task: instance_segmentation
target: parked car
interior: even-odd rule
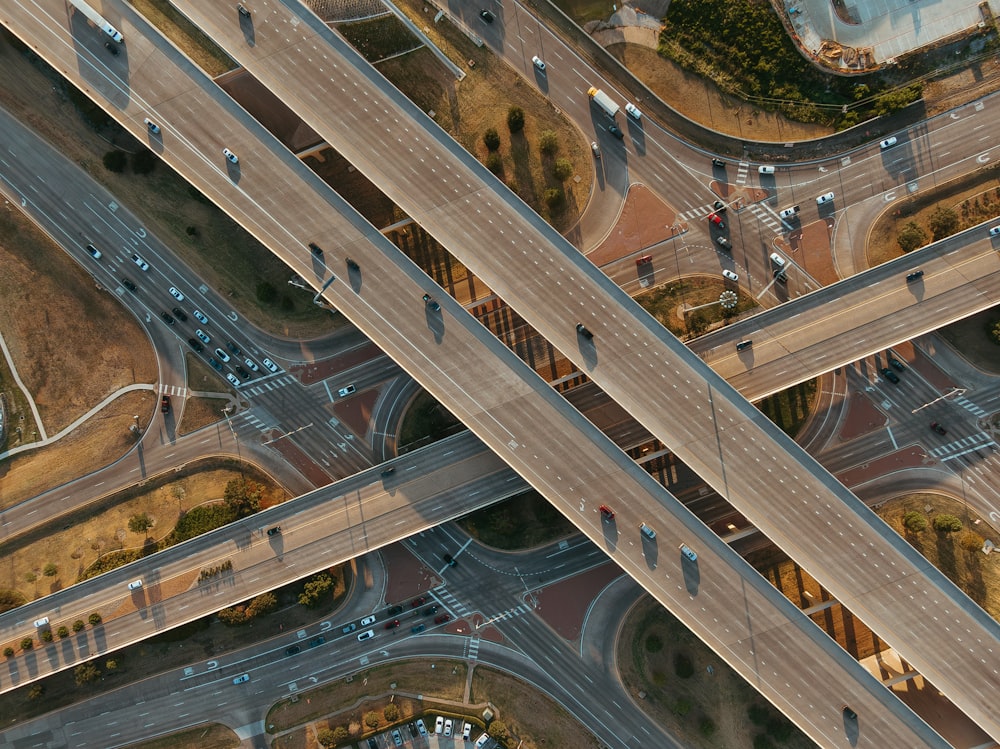
[[[421,596],[416,598],[411,601],[411,607],[416,608],[423,605],[427,600],[425,596]]]
[[[301,650],[300,646],[295,645],[288,647],[285,651],[285,656],[292,656],[298,654]]]
[[[422,623],[411,626],[411,633],[416,634],[424,631],[426,626]]]
[[[372,624],[376,622],[376,615],[370,615],[370,616],[363,618],[360,623],[361,626],[367,626]]]
[[[183,301],[185,297],[176,287],[171,286],[168,291],[173,297],[179,301]]]
[[[180,322],[187,322],[187,316],[185,312],[179,307],[175,307],[171,309],[173,314]]]
[[[263,365],[270,371],[273,373],[279,372],[279,368],[273,361],[268,358],[264,358],[262,361]]]
[[[357,623],[350,623],[342,628],[342,634],[349,634],[357,629]]]
[[[435,723],[435,729],[434,734],[442,734],[444,725],[444,720],[442,716],[437,716]]]
[[[227,341],[227,347],[234,355],[239,356],[242,352],[240,348],[232,341]]]
[[[732,248],[731,242],[725,236],[720,236],[716,238],[717,244],[725,250],[731,250]]]
[[[226,379],[235,387],[240,387],[241,383],[237,377],[230,373],[226,373]]]
[[[356,388],[354,384],[338,389],[338,395],[341,397],[345,397],[356,392]]]
[[[758,167],[758,172],[761,174],[775,174],[775,166],[767,166],[763,165]]]
[[[714,213],[709,214],[708,219],[711,223],[715,225],[720,229],[724,229],[725,225],[722,219],[718,214],[713,212]]]
[[[418,731],[421,736],[427,736],[427,730],[425,725],[422,719],[418,719],[416,722],[416,726]]]
[[[215,350],[216,357],[224,363],[230,362],[230,357],[222,348],[218,347]]]
[[[232,680],[234,685],[236,685],[248,682],[250,679],[250,675],[246,673],[236,677]]]
[[[164,311],[165,312],[161,312],[161,317],[167,325],[174,326],[175,322],[174,318],[168,313]]]
[[[779,218],[784,219],[793,217],[800,212],[800,205],[794,205],[779,211]]]
[[[593,154],[595,158],[600,159],[601,157],[601,153],[600,148],[596,141],[591,142],[591,149]]]
[[[447,622],[451,619],[450,614],[446,613],[443,613],[434,618],[434,624],[442,624]]]
[[[209,357],[208,363],[217,371],[222,372],[223,368],[221,364],[216,359]]]
[[[195,334],[200,341],[205,344],[209,344],[211,342],[211,338],[201,330],[197,329],[195,332]]]
[[[189,345],[197,352],[200,353],[204,351],[204,348],[200,341],[194,338],[189,338],[188,341]]]
[[[208,318],[203,313],[196,309],[192,313],[197,320],[203,324],[207,325],[209,322]]]
[[[374,630],[367,630],[360,633],[357,636],[358,641],[364,641],[373,637],[374,637]]]
[[[395,619],[387,622],[384,626],[385,629],[394,629],[400,626],[400,619]]]
[[[325,643],[325,637],[321,635],[310,640],[307,647],[312,648],[317,647]]]
[[[890,366],[899,371],[905,371],[906,367],[901,361],[895,358],[890,358],[889,361]]]
[[[389,616],[394,616],[400,614],[405,610],[403,606],[398,604],[389,608],[387,612]]]
[[[443,735],[446,737],[450,737],[452,735],[453,723],[453,719],[447,719],[445,722]]]
[[[431,616],[437,613],[439,606],[435,604],[428,607],[422,612],[423,616]]]

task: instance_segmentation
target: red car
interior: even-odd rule
[[[604,519],[609,520],[614,519],[615,515],[614,511],[606,505],[600,505],[599,509]]]
[[[448,613],[443,613],[439,615],[434,619],[435,624],[441,624],[445,623],[449,621],[451,617]]]
[[[400,626],[400,620],[396,619],[390,621],[385,624],[385,629],[392,629],[396,628]]]
[[[161,399],[161,413],[168,413],[170,410],[170,397],[167,395],[163,395]]]
[[[725,228],[725,224],[719,215],[715,213],[711,213],[708,218],[710,222],[716,225],[721,229]]]
[[[935,421],[930,423],[930,428],[935,432],[940,435],[946,435],[947,433],[946,429],[939,424],[939,423]]]
[[[653,262],[652,261],[652,255],[643,255],[636,260],[636,265],[640,265],[639,266]]]
[[[426,603],[426,597],[422,596],[417,598],[416,598],[411,601],[411,607],[416,608]]]

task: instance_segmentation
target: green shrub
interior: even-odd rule
[[[51,629],[44,629],[41,634],[41,638],[44,642],[49,643],[53,641],[53,634]]]
[[[565,194],[561,188],[552,187],[545,190],[543,194],[543,199],[550,210],[556,209],[564,204],[565,200]]]
[[[20,641],[20,646],[22,651],[28,651],[32,650],[34,645],[34,641],[32,637],[25,637]]]
[[[508,127],[511,133],[517,133],[523,130],[525,122],[524,111],[519,107],[515,106],[511,106],[508,111],[507,120]]]
[[[551,156],[557,152],[559,147],[558,135],[552,130],[544,130],[539,137],[539,148],[540,152],[546,155]]]
[[[500,146],[500,138],[497,130],[491,127],[486,130],[483,137],[484,144],[491,153],[498,150]]]
[[[897,242],[903,252],[907,253],[912,251],[927,244],[928,236],[925,230],[913,221],[909,221],[900,231],[897,236]]]
[[[5,646],[3,650],[3,655],[8,658],[12,657],[15,653],[14,647],[9,646]]]
[[[933,520],[933,528],[940,533],[955,532],[962,530],[962,523],[958,518],[952,515],[943,514],[935,516]]]
[[[65,625],[61,625],[57,630],[57,634],[61,640],[62,639],[68,637],[70,633],[69,629]]]
[[[127,164],[127,156],[124,152],[115,150],[105,153],[102,160],[105,168],[109,171],[115,173],[119,173],[123,172]]]
[[[661,637],[656,634],[649,634],[645,641],[645,648],[648,653],[657,653],[661,651],[663,647],[663,642]]]
[[[102,618],[100,614],[96,612],[89,614],[88,620],[91,625],[94,626],[101,624]]]
[[[918,533],[927,529],[927,522],[926,518],[922,513],[915,511],[909,511],[904,514],[902,521],[904,528],[911,533]]]
[[[560,181],[564,181],[570,178],[574,171],[574,167],[573,162],[565,158],[560,158],[555,160],[553,167],[553,176]]]
[[[263,304],[272,304],[278,299],[278,292],[275,286],[269,282],[263,281],[257,284],[256,292],[257,299]]]
[[[79,632],[85,628],[85,624],[83,620],[78,619],[73,622],[72,629],[73,633]]]
[[[54,563],[50,562],[44,566],[43,571],[43,575],[50,577],[57,575],[58,571],[57,567]]]
[[[679,678],[686,679],[691,677],[694,673],[694,667],[690,658],[687,654],[678,652],[674,658],[674,665],[675,673]]]
[[[500,154],[496,152],[491,152],[486,158],[485,165],[489,171],[495,175],[500,175],[503,171],[503,160]]]
[[[147,149],[143,149],[132,156],[132,169],[134,173],[141,175],[148,174],[154,170],[158,162],[157,156]]]

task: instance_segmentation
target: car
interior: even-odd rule
[[[201,330],[197,329],[195,332],[196,337],[204,344],[208,344],[211,342],[211,338]]]
[[[263,365],[270,371],[274,373],[278,372],[279,370],[278,366],[274,362],[268,358],[264,358],[262,361]]]
[[[376,622],[376,615],[371,615],[364,618],[360,621],[360,626],[367,626],[372,624]]]
[[[49,626],[49,617],[41,617],[33,622],[33,626],[37,629]]]
[[[905,371],[906,367],[901,361],[891,356],[888,361],[891,367],[899,371]]]
[[[711,223],[717,226],[718,228],[723,229],[725,228],[725,224],[722,219],[718,214],[713,212],[709,214],[708,219]]]
[[[643,535],[650,540],[654,540],[656,537],[656,532],[650,527],[644,523],[639,526]]]
[[[181,322],[187,322],[187,316],[181,308],[175,306],[172,310],[173,315]]]
[[[171,403],[169,395],[163,395],[161,398],[161,413],[168,413],[170,410]]]
[[[690,548],[686,545],[682,544],[679,548],[680,548],[682,554],[685,559],[691,562],[697,562],[697,554]]]
[[[352,394],[356,392],[356,388],[354,384],[353,384],[340,388],[338,391],[338,396],[345,397]]]
[[[816,200],[817,205],[822,205],[833,201],[835,196],[834,192],[831,191],[823,194],[817,197]]]
[[[137,254],[132,254],[131,259],[139,268],[145,272],[149,270],[149,265],[142,257]]]
[[[585,338],[589,340],[593,338],[593,334],[586,326],[579,322],[576,326],[576,330],[578,334]]]
[[[217,347],[215,350],[215,355],[224,363],[228,363],[230,360],[230,356],[221,348]]]
[[[251,18],[251,12],[241,4],[238,3],[237,6],[238,13],[242,16],[246,18]]]
[[[448,554],[444,554],[443,559],[449,566],[453,567],[457,566],[457,560],[454,559],[452,555]]]
[[[254,372],[259,372],[259,368],[257,364],[253,360],[248,357],[244,357],[244,362],[249,369]]]
[[[248,682],[250,679],[250,675],[246,673],[236,677],[232,681],[235,686],[236,685]]]
[[[422,298],[424,302],[431,310],[436,311],[440,311],[440,304],[429,295],[425,293]]]
[[[141,580],[135,580],[127,584],[128,590],[133,591],[138,590],[142,588],[143,584]]]
[[[309,242],[308,245],[310,249],[312,254],[317,257],[322,257],[324,253],[323,249],[313,242]]]
[[[435,617],[434,622],[436,624],[442,624],[448,622],[451,618],[450,614],[445,612]]]
[[[640,110],[632,103],[626,103],[624,107],[627,115],[633,118],[634,120],[639,121],[641,120],[642,114]]]
[[[171,286],[168,290],[173,297],[179,301],[183,301],[185,297],[176,287]]]
[[[402,742],[402,737],[398,729],[392,729],[392,735],[393,741],[395,746],[402,746],[403,740]]]
[[[933,431],[942,436],[947,434],[947,430],[937,422],[930,422],[930,427]]]
[[[857,720],[857,715],[855,711],[845,704],[842,709],[845,718],[853,721]]]
[[[727,269],[722,270],[722,275],[727,279],[736,282],[739,280],[739,276],[734,272]]]
[[[406,725],[410,733],[411,737],[418,737],[418,731],[415,723],[411,721]]]
[[[421,613],[425,616],[430,616],[436,614],[439,609],[439,606],[435,604],[428,607]]]
[[[240,387],[241,383],[237,377],[231,373],[226,373],[226,379],[235,387]]]
[[[424,631],[426,627],[421,623],[411,627],[411,633],[416,634]]]
[[[602,519],[610,521],[610,520],[614,519],[615,515],[614,511],[608,506],[603,504],[599,506],[599,510],[602,516]]]
[[[722,248],[726,250],[732,250],[732,245],[728,238],[720,236],[716,238],[717,244]]]
[[[375,636],[374,630],[367,630],[360,633],[357,636],[358,641],[363,641],[371,638]]]
[[[418,719],[416,722],[416,726],[418,731],[421,736],[427,736],[427,730],[425,725],[422,719]]]
[[[93,244],[87,244],[86,247],[87,252],[95,259],[99,260],[102,256],[101,251],[96,248]]]
[[[643,255],[636,259],[636,265],[639,266],[652,263],[652,255]]]
[[[199,310],[195,309],[192,314],[199,322],[205,325],[209,324],[209,319]]]
[[[242,366],[237,364],[235,367],[237,374],[244,379],[250,379],[251,376],[249,372],[242,367]]]
[[[383,477],[387,477],[393,475],[397,469],[393,466],[382,469],[380,475]]]
[[[165,312],[161,312],[161,318],[165,321],[167,325],[171,325],[171,326],[175,324],[175,320],[168,312],[164,311]]]
[[[779,218],[784,219],[794,217],[800,210],[800,205],[794,205],[779,211]]]
[[[492,24],[495,19],[494,14],[490,11],[486,9],[482,9],[479,15],[481,19],[488,23]]]
[[[349,257],[345,259],[346,264],[351,271],[360,271],[360,265],[356,261]]]
[[[750,339],[746,339],[736,343],[736,350],[741,351],[746,349],[752,347],[753,341]]]
[[[906,281],[909,283],[915,282],[921,279],[924,275],[924,271],[920,270],[916,270],[906,275]]]
[[[444,720],[442,716],[438,716],[435,721],[435,727],[434,734],[441,734],[443,730]]]
[[[357,623],[350,623],[342,628],[342,634],[349,634],[357,629]]]
[[[545,71],[546,67],[545,63],[542,59],[537,56],[533,56],[532,61],[533,65],[540,71]]]
[[[784,271],[780,270],[776,270],[773,275],[776,282],[783,284],[787,284],[787,275]]]
[[[394,629],[400,626],[400,619],[394,619],[387,622],[384,626],[385,629]]]
[[[782,256],[777,253],[771,253],[769,258],[773,264],[779,268],[783,268],[786,262]]]
[[[222,152],[228,161],[233,164],[237,164],[239,161],[239,157],[228,148],[223,148]]]
[[[267,536],[273,536],[281,534],[281,526],[275,526],[267,529]]]
[[[389,608],[387,612],[389,616],[393,616],[397,615],[401,613],[405,610],[403,606],[398,604]]]
[[[614,124],[613,124],[608,127],[608,132],[618,139],[624,139],[624,134],[622,130]]]
[[[899,384],[900,380],[897,374],[888,368],[882,368],[880,371],[884,378],[895,384]]]
[[[474,749],[483,749],[490,740],[489,733],[484,732],[477,740],[474,746]]]
[[[892,147],[898,142],[896,137],[892,136],[880,142],[880,148],[884,150]]]
[[[443,735],[446,737],[450,737],[452,735],[453,723],[452,719],[447,719],[445,722]]]
[[[593,154],[595,158],[600,159],[601,157],[601,153],[600,148],[596,141],[592,141],[591,145],[591,149]]]
[[[114,45],[110,42],[105,42],[104,46],[112,55],[117,57],[120,53],[120,52],[116,45]]]
[[[213,358],[209,357],[208,363],[217,371],[222,372],[223,368],[221,364]]]
[[[240,348],[233,342],[227,342],[227,347],[234,355],[239,356],[242,352]]]
[[[309,640],[308,647],[310,648],[314,648],[324,644],[325,642],[325,637],[321,635]]]
[[[200,353],[204,351],[204,348],[201,342],[194,338],[189,338],[188,341],[189,345],[197,352]]]
[[[989,230],[989,235],[991,236],[995,236],[1000,235],[1000,225],[996,225],[998,226],[991,227]]]
[[[713,208],[716,212],[721,214],[726,212],[728,207],[724,202],[720,200],[716,200],[713,204]]]
[[[724,160],[717,158],[713,158],[712,163],[713,167],[722,168],[726,168],[726,163]]]
[[[758,167],[759,174],[775,174],[775,167],[771,166],[765,166],[763,165]]]
[[[416,598],[411,601],[411,608],[417,608],[425,603],[427,599],[424,595]]]
[[[301,652],[301,648],[297,645],[289,646],[285,651],[285,656],[292,656],[297,654]]]
[[[379,749],[378,743],[374,737],[370,737],[367,741],[368,747],[370,749]]]
[[[160,134],[161,130],[159,126],[148,118],[144,118],[144,123],[152,134]]]
[[[464,741],[469,741],[471,737],[472,724],[465,720],[462,737]]]

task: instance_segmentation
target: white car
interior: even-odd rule
[[[758,167],[758,172],[761,174],[775,174],[775,167],[771,166],[765,166],[763,165]]]
[[[469,741],[471,737],[472,724],[465,720],[463,732],[462,736],[464,741]]]
[[[435,734],[441,734],[443,730],[444,720],[442,716],[437,716],[435,724]]]
[[[245,673],[233,679],[233,684],[241,684],[250,681],[250,675]]]
[[[338,396],[345,397],[356,392],[356,388],[354,384],[338,389]]]
[[[483,749],[488,742],[490,738],[488,733],[484,732],[477,740],[475,744],[475,749]]]
[[[92,244],[87,244],[86,248],[88,252],[93,258],[98,260],[102,257],[102,253]]]
[[[248,357],[244,358],[244,362],[249,369],[254,372],[259,372],[259,367],[253,360]]]
[[[632,103],[626,103],[625,108],[626,113],[631,117],[637,121],[641,120],[642,114],[640,110]]]
[[[196,336],[205,344],[210,344],[211,338],[201,330],[197,329],[195,332]]]
[[[686,559],[691,562],[697,562],[697,554],[691,549],[686,545],[681,544],[680,548],[681,552]]]
[[[601,153],[600,148],[596,141],[591,143],[591,149],[593,154],[595,158],[600,159],[601,157]]]
[[[368,626],[376,622],[376,615],[372,615],[362,619],[360,623],[361,626]]]
[[[141,257],[137,254],[133,254],[131,257],[132,261],[144,271],[149,271],[149,264]]]
[[[782,256],[777,253],[772,253],[769,257],[772,262],[778,267],[780,268],[784,267],[786,261]]]
[[[156,134],[160,134],[161,130],[159,126],[148,118],[144,118],[144,122],[151,133]]]
[[[215,351],[216,356],[224,363],[229,362],[230,357],[224,350],[220,348],[216,348]]]
[[[739,280],[739,276],[734,272],[727,269],[722,271],[722,275],[727,279],[736,282]]]
[[[231,373],[227,373],[226,376],[227,380],[235,387],[241,387],[241,382],[237,377]]]
[[[367,630],[360,633],[357,636],[358,641],[363,641],[374,637],[374,630]]]
[[[800,207],[798,205],[794,205],[784,209],[779,212],[779,218],[784,219],[792,217],[796,215],[800,211]]]
[[[831,191],[820,196],[816,198],[816,204],[821,205],[833,201],[835,196],[834,192]]]
[[[184,301],[185,297],[179,290],[174,287],[169,287],[169,293],[178,301]]]
[[[533,65],[540,71],[545,71],[546,65],[544,61],[537,56],[533,56],[532,61]]]
[[[989,235],[991,236],[995,236],[1000,235],[1000,225],[996,225],[998,226],[991,227],[989,230]]]
[[[898,142],[896,137],[894,136],[884,140],[880,142],[880,148],[884,150],[892,147]]]
[[[209,324],[209,319],[203,313],[196,309],[192,313],[197,320],[203,324]]]
[[[238,164],[239,160],[238,156],[229,149],[225,147],[222,152],[228,161],[233,164]]]
[[[449,737],[452,735],[453,723],[452,719],[446,719],[444,727],[444,736]]]
[[[278,366],[274,362],[268,358],[264,358],[262,361],[263,365],[270,371],[274,373],[278,372],[279,370]]]
[[[141,589],[143,584],[141,580],[136,580],[128,583],[128,589],[131,591]]]
[[[656,532],[650,527],[644,523],[640,524],[640,529],[643,535],[650,540],[654,540],[656,537]]]

